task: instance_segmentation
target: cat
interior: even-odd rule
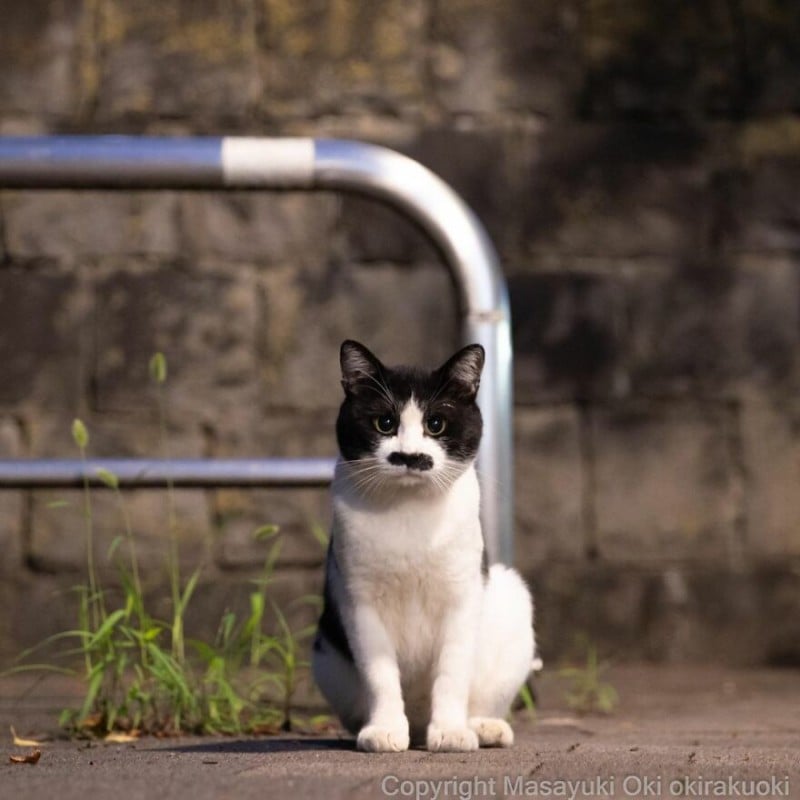
[[[476,343],[463,348],[433,372],[407,367],[386,368],[366,347],[350,339],[341,345],[340,359],[344,397],[335,426],[340,453],[332,486],[333,522],[327,557],[323,609],[313,647],[312,664],[315,681],[346,729],[356,736],[357,749],[372,752],[401,751],[420,744],[432,751],[470,751],[482,746],[511,746],[514,734],[505,717],[534,660],[533,604],[528,588],[516,571],[498,564],[489,566],[479,519],[479,486],[474,464],[482,433],[482,417],[476,402],[485,350]]]

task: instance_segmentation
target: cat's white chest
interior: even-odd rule
[[[403,575],[412,580],[414,571],[422,578],[421,570],[429,578],[438,573],[444,579],[469,567],[475,552],[481,553],[482,541],[479,519],[479,490],[474,468],[470,466],[454,483],[445,494],[409,497],[383,503],[370,503],[340,484],[334,483],[334,540],[341,544],[336,553],[341,556],[349,579],[375,580]]]
[[[369,604],[379,615],[402,661],[421,666],[436,649],[439,631],[438,624],[446,610],[467,593],[474,591],[483,545],[478,516],[479,492],[474,470],[470,467],[444,495],[410,500],[385,506],[364,504],[344,491],[334,493],[334,540],[337,544],[337,557],[345,574],[345,581],[352,600]]]

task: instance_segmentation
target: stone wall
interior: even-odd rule
[[[511,289],[516,355],[517,561],[536,588],[544,656],[554,662],[582,631],[616,657],[794,663],[800,661],[800,57],[800,6],[788,0],[702,0],[690,4],[657,0],[211,0],[27,0],[0,11],[0,134],[98,133],[302,135],[347,137],[385,144],[415,157],[452,183],[483,219],[500,253]],[[160,348],[168,357],[167,436],[169,453],[190,456],[333,455],[332,426],[339,397],[336,352],[341,338],[360,338],[389,360],[441,360],[457,342],[453,291],[437,256],[418,232],[394,213],[365,200],[331,195],[6,192],[0,198],[0,455],[71,457],[70,420],[86,419],[95,455],[154,455],[162,448],[155,393],[147,377],[147,359]],[[327,519],[325,492],[178,492],[176,509],[187,562],[208,564],[196,624],[242,598],[263,553],[250,536],[257,524],[279,522],[286,532],[276,591],[285,600],[319,589],[321,551],[311,529]],[[74,622],[68,593],[83,565],[83,517],[79,492],[0,493],[0,655]],[[162,574],[166,500],[162,492],[141,491],[125,496],[155,593]],[[119,532],[119,512],[110,494],[94,497],[101,553]]]

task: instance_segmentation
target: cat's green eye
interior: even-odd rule
[[[440,435],[446,430],[446,420],[440,415],[435,414],[426,418],[424,423],[425,431],[430,435],[435,437]]]
[[[373,418],[373,424],[376,430],[383,435],[388,435],[394,433],[395,429],[395,417],[391,414],[384,414]]]

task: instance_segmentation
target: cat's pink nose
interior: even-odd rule
[[[433,460],[431,456],[423,453],[414,453],[392,452],[387,459],[390,464],[397,466],[405,466],[411,470],[426,471],[433,468]]]

